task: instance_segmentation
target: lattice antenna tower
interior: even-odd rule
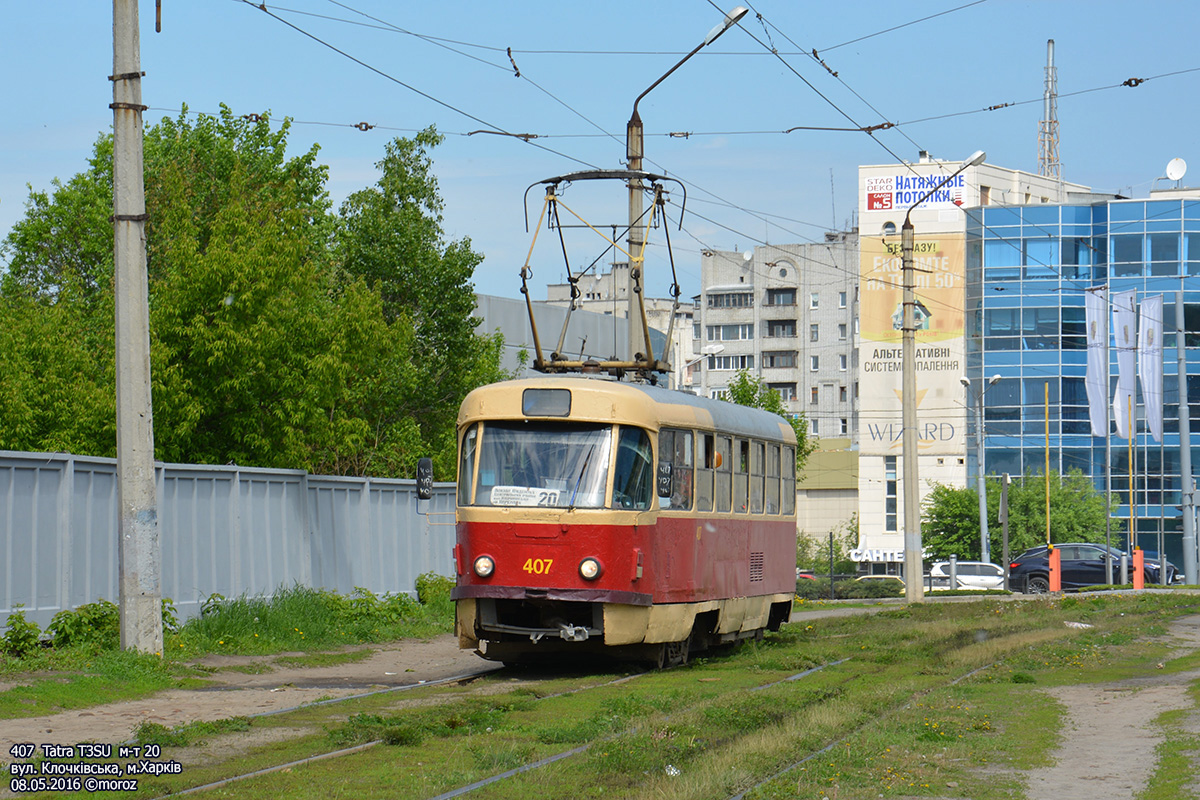
[[[1039,125],[1039,175],[1061,179],[1061,167],[1058,154],[1057,85],[1057,75],[1054,63],[1054,39],[1047,41],[1047,65],[1045,69],[1044,108],[1043,118]]]

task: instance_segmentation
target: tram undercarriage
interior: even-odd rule
[[[756,597],[644,606],[567,601],[538,598],[512,599],[483,598],[458,600],[456,627],[462,649],[475,649],[486,659],[511,663],[524,663],[603,653],[624,660],[646,662],[661,667],[686,663],[690,655],[720,645],[761,638],[766,630],[777,631],[790,615],[792,594],[776,594]]]

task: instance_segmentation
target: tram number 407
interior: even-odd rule
[[[549,573],[552,565],[553,559],[538,559],[528,558],[522,568],[523,571],[532,574],[544,575]]]

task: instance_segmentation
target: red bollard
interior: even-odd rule
[[[1133,573],[1132,582],[1134,590],[1140,590],[1144,588],[1144,551],[1139,548],[1134,549],[1133,558]]]
[[[1048,553],[1049,559],[1049,591],[1054,592],[1061,592],[1061,569],[1060,562],[1061,556],[1059,551],[1051,545]]]

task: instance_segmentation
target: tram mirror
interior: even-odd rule
[[[667,498],[671,497],[673,488],[672,473],[672,464],[668,462],[659,462],[657,470],[657,493],[659,498]]]
[[[428,500],[432,498],[433,490],[433,466],[431,458],[422,458],[418,460],[416,478],[417,498],[420,500]]]

